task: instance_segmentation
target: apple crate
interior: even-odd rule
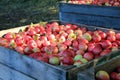
[[[9,79],[15,80],[16,80],[16,79],[17,77],[16,77],[10,78],[13,76],[18,76],[18,77],[19,78],[23,80],[76,80],[77,77],[76,76],[80,69],[80,67],[83,67],[87,65],[92,64],[92,61],[87,63],[88,64],[84,64],[79,67],[73,66],[74,65],[68,66],[54,66],[44,62],[40,61],[37,60],[32,58],[25,55],[20,54],[17,52],[13,50],[0,46],[0,71],[3,71],[1,72],[0,73],[0,79],[6,78],[6,80],[11,80]],[[8,32],[17,32],[21,29],[23,29],[26,27],[24,26],[22,27],[21,27],[5,30],[0,31],[0,36],[1,36]],[[5,71],[6,73],[4,76]],[[21,75],[19,74],[20,72],[21,74]],[[7,75],[7,79],[6,77]],[[17,79],[18,80],[20,79],[18,79]]]
[[[68,22],[77,23],[89,25],[104,27],[109,28],[120,29],[120,7],[110,6],[104,6],[88,5],[84,5],[76,4],[68,3],[64,1],[63,1],[59,3],[59,17],[60,21],[64,21]]]
[[[86,68],[89,68],[86,66],[93,66],[93,61],[87,62],[89,63],[84,64],[79,67],[73,66],[74,65],[68,66],[54,66],[50,64],[40,61],[37,60],[32,58],[25,55],[20,54],[17,52],[10,49],[5,48],[0,46],[0,64],[4,64],[5,65],[9,68],[9,67],[13,69],[11,70],[19,71],[17,72],[22,73],[27,76],[31,77],[36,80],[49,80],[47,79],[52,80],[76,80],[77,78],[77,73]],[[18,27],[20,28],[15,28],[7,30],[0,31],[0,36],[1,36],[6,33],[9,32],[17,32],[21,29],[23,29],[26,27]],[[90,30],[97,30],[97,29],[106,31],[109,30],[109,29],[97,27],[91,26],[81,25],[87,27],[89,31]],[[108,55],[106,55],[103,61],[101,58],[97,58],[100,60],[102,60],[102,62],[101,63],[107,60],[107,56],[108,56]],[[66,22],[58,22],[61,24],[66,24]],[[1,73],[0,73],[1,76],[3,74]],[[78,26],[80,25],[79,23]],[[108,54],[110,55],[112,54]]]
[[[109,76],[111,72],[112,74],[113,70],[114,72],[116,68],[120,66],[120,56],[116,56],[118,57],[113,58],[102,64],[95,67],[95,69],[94,80],[95,80],[95,75],[97,72],[98,71],[103,70],[107,72],[108,72]],[[117,80],[119,80],[118,78]]]
[[[108,60],[104,61],[105,57],[102,57],[104,58],[97,60],[99,59],[95,59],[93,63],[94,63],[94,66],[86,66],[87,68],[80,71],[77,76],[77,80],[89,80],[87,79],[92,80],[96,80],[95,77],[96,72],[100,70],[103,70],[108,72],[109,73],[110,73],[116,68],[119,66],[120,66],[120,61],[119,63],[120,57],[120,50],[116,52],[114,52],[105,58]]]

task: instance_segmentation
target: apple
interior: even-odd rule
[[[116,33],[116,35],[115,35],[117,40],[120,40],[120,33]]]
[[[66,38],[64,36],[60,36],[59,39],[59,43],[62,43],[66,41]]]
[[[84,64],[79,60],[76,60],[78,61],[75,61],[73,65],[77,66],[78,67],[82,65],[80,64]]]
[[[85,43],[86,44],[90,42],[86,39],[81,37],[78,39],[77,39],[80,45],[80,43]]]
[[[78,46],[79,44],[77,40],[73,40],[72,45],[72,47],[76,48],[77,50],[78,48]]]
[[[16,51],[22,54],[24,54],[24,47],[22,46],[16,46],[15,49]]]
[[[71,29],[75,30],[79,27],[78,26],[73,24],[72,26],[71,24]]]
[[[101,40],[101,36],[98,34],[93,33],[95,34],[92,36],[93,41],[96,42],[100,42]]]
[[[76,34],[72,33],[70,33],[69,35],[68,33],[68,38],[66,39],[71,40],[75,40],[76,38]]]
[[[77,49],[76,54],[84,55],[85,52],[82,50],[78,50]]]
[[[84,33],[82,37],[88,40],[89,41],[91,41],[92,40],[92,36],[88,33]]]
[[[57,57],[52,57],[49,59],[49,63],[55,65],[59,65],[60,63],[60,59]]]
[[[68,47],[64,44],[58,44],[58,48],[60,52],[66,50],[67,48]]]
[[[108,39],[111,43],[112,42],[116,41],[116,39],[115,35],[110,35],[107,37],[107,41]]]
[[[87,44],[83,43],[82,43],[78,45],[78,48],[81,50],[86,51],[88,47]]]
[[[95,76],[97,80],[110,80],[110,76],[109,75],[106,71],[102,70],[101,70],[97,72]]]
[[[62,64],[67,65],[73,65],[74,61],[72,57],[67,56],[65,57],[61,60]]]
[[[82,31],[79,29],[75,30],[74,33],[78,36],[82,36]]]
[[[80,28],[83,34],[87,31],[87,28],[86,27],[82,27]]]
[[[116,77],[117,79],[118,73],[116,72],[112,72],[110,75],[111,79],[113,80],[117,80]]]
[[[104,49],[108,49],[112,47],[112,43],[108,40],[105,40],[101,42],[101,44]]]
[[[3,37],[6,39],[10,39],[14,37],[13,36],[11,32],[6,33]]]
[[[36,32],[32,27],[31,29],[29,29],[28,33],[31,37],[32,36],[36,34]]]
[[[87,59],[83,58],[81,60],[82,63],[87,63],[89,61]]]
[[[102,52],[102,48],[101,45],[97,44],[96,44],[94,48],[93,47],[92,51],[96,56],[96,54],[100,54]]]
[[[108,37],[110,35],[115,35],[115,31],[111,30],[108,30],[107,33]]]
[[[108,35],[104,32],[100,30],[99,32],[98,32],[102,39],[105,39],[107,36]]]
[[[62,44],[65,44],[67,46],[71,46],[72,42],[71,40],[67,40]]]
[[[95,46],[95,44],[93,43],[88,43],[88,51],[92,52]]]
[[[89,52],[87,52],[82,56],[89,61],[94,59],[94,57],[93,53]]]
[[[108,54],[112,51],[108,49],[105,50],[103,50],[100,54],[100,56],[103,56]]]
[[[74,61],[80,60],[84,57],[82,55],[78,54],[74,57]]]

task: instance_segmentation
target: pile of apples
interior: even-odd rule
[[[118,50],[118,49],[120,45],[120,32],[116,32],[112,30],[104,31],[100,30],[96,30],[92,31],[88,30],[85,26],[78,26],[74,24],[60,24],[57,22],[53,22],[51,23],[47,23],[44,25],[38,24],[36,25],[32,24],[28,26],[23,30],[16,33],[9,32],[4,35],[1,37],[0,38],[0,46],[1,46],[15,50],[20,53],[45,62],[48,63],[55,65],[74,65],[79,66],[84,63],[88,63],[87,62],[99,57],[101,57],[108,54],[113,51]]]
[[[96,78],[96,80],[120,80],[120,66],[118,67],[114,70],[114,71],[109,74],[107,71],[103,70],[98,71],[95,76]]]
[[[67,2],[75,4],[90,4],[102,6],[102,5],[109,6],[120,6],[120,0],[70,0]]]

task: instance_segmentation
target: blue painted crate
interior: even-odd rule
[[[120,7],[110,6],[103,6],[89,5],[85,5],[73,4],[64,2],[60,2],[59,5],[59,17],[60,21],[64,21],[73,23],[77,23],[89,25],[104,27],[109,28],[120,29]]]
[[[0,65],[1,63],[3,64],[9,67],[10,67],[16,71],[20,71],[19,72],[31,77],[34,79],[39,80],[77,80],[77,75],[80,71],[90,67],[93,67],[93,61],[90,62],[82,65],[80,67],[72,66],[74,65],[68,66],[54,66],[50,64],[40,61],[36,60],[25,55],[20,54],[17,52],[13,50],[6,48],[0,46]],[[78,28],[79,26],[83,26],[87,27],[88,30],[95,30],[97,29],[105,31],[109,30],[109,29],[98,27],[90,26],[82,25],[78,24]],[[4,34],[11,31],[15,32],[17,31],[18,33],[19,29],[23,29],[25,27],[18,27],[20,28],[16,28],[7,30],[0,31],[0,35],[1,37],[3,33]],[[97,59],[101,61],[101,63],[105,61],[106,61],[108,56],[111,55],[110,53],[109,55],[107,55],[101,58],[99,58]],[[59,21],[60,24],[67,24],[67,22],[61,22]]]
[[[110,55],[106,58],[108,58],[108,60],[102,63],[101,62],[102,59],[105,59],[103,58],[100,60],[96,60],[98,59],[94,60],[94,67],[88,66],[86,66],[87,68],[80,71],[77,76],[77,80],[89,80],[87,79],[92,80],[96,80],[95,77],[96,72],[100,70],[104,70],[108,72],[109,73],[111,73],[116,67],[120,66],[120,60],[119,62],[120,58],[120,53],[119,55],[120,51],[116,52],[115,52]],[[102,64],[99,64],[100,63]]]

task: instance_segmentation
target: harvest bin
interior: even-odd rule
[[[120,66],[120,56],[118,56],[107,61],[108,61],[100,65],[95,67],[95,74],[97,71],[99,71],[99,70],[104,70],[107,71],[109,74],[114,71],[116,68]],[[94,78],[95,78],[95,77]],[[94,79],[95,80],[95,79]]]
[[[109,73],[113,71],[116,67],[120,66],[120,60],[119,62],[120,58],[120,49],[119,51],[111,53],[108,57],[107,55],[106,58],[104,57],[100,60],[95,59],[93,63],[95,65],[93,66],[87,66],[87,68],[80,71],[77,75],[77,80],[89,80],[87,79],[91,80],[95,80],[95,73],[100,70],[104,70],[108,72]],[[102,60],[102,64],[101,62]],[[104,61],[105,60],[107,61]]]
[[[76,80],[77,79],[77,75],[80,71],[90,67],[91,66],[92,68],[94,60],[80,66],[81,67],[72,66],[74,65],[68,66],[54,66],[44,62],[36,60],[25,55],[20,54],[17,52],[10,49],[5,48],[0,46],[0,63],[4,70],[4,68],[9,68],[11,69],[7,72],[6,71],[6,75],[14,72],[11,71],[19,71],[17,72],[22,74],[20,75],[23,75],[31,79],[28,80]],[[19,28],[15,28],[7,30],[0,31],[0,35],[2,35],[8,32],[18,32],[20,28],[21,30],[22,29],[26,27],[19,27]],[[89,31],[90,30],[94,30],[99,29],[105,31],[109,30],[109,29],[97,27],[91,26],[81,25],[87,27]],[[98,58],[98,60],[102,60],[103,61],[103,62],[107,60],[107,56],[111,55],[113,53],[110,53],[110,54],[103,57],[101,57],[106,59],[103,60],[100,58]],[[0,72],[0,78],[4,77],[6,77],[1,75],[5,72]],[[66,24],[66,22],[58,22],[61,24]],[[18,74],[13,74],[13,76],[15,76]],[[11,78],[7,79],[5,80],[10,80]],[[21,79],[23,80],[27,80],[28,79]],[[80,25],[79,23],[78,26]],[[12,79],[15,80],[17,79]]]
[[[104,6],[88,5],[84,5],[76,4],[68,3],[64,1],[62,2],[60,2],[59,5],[59,17],[60,21],[72,22],[73,23],[78,23],[82,24],[91,25],[103,27],[109,28],[120,29],[120,7],[110,6]]]

